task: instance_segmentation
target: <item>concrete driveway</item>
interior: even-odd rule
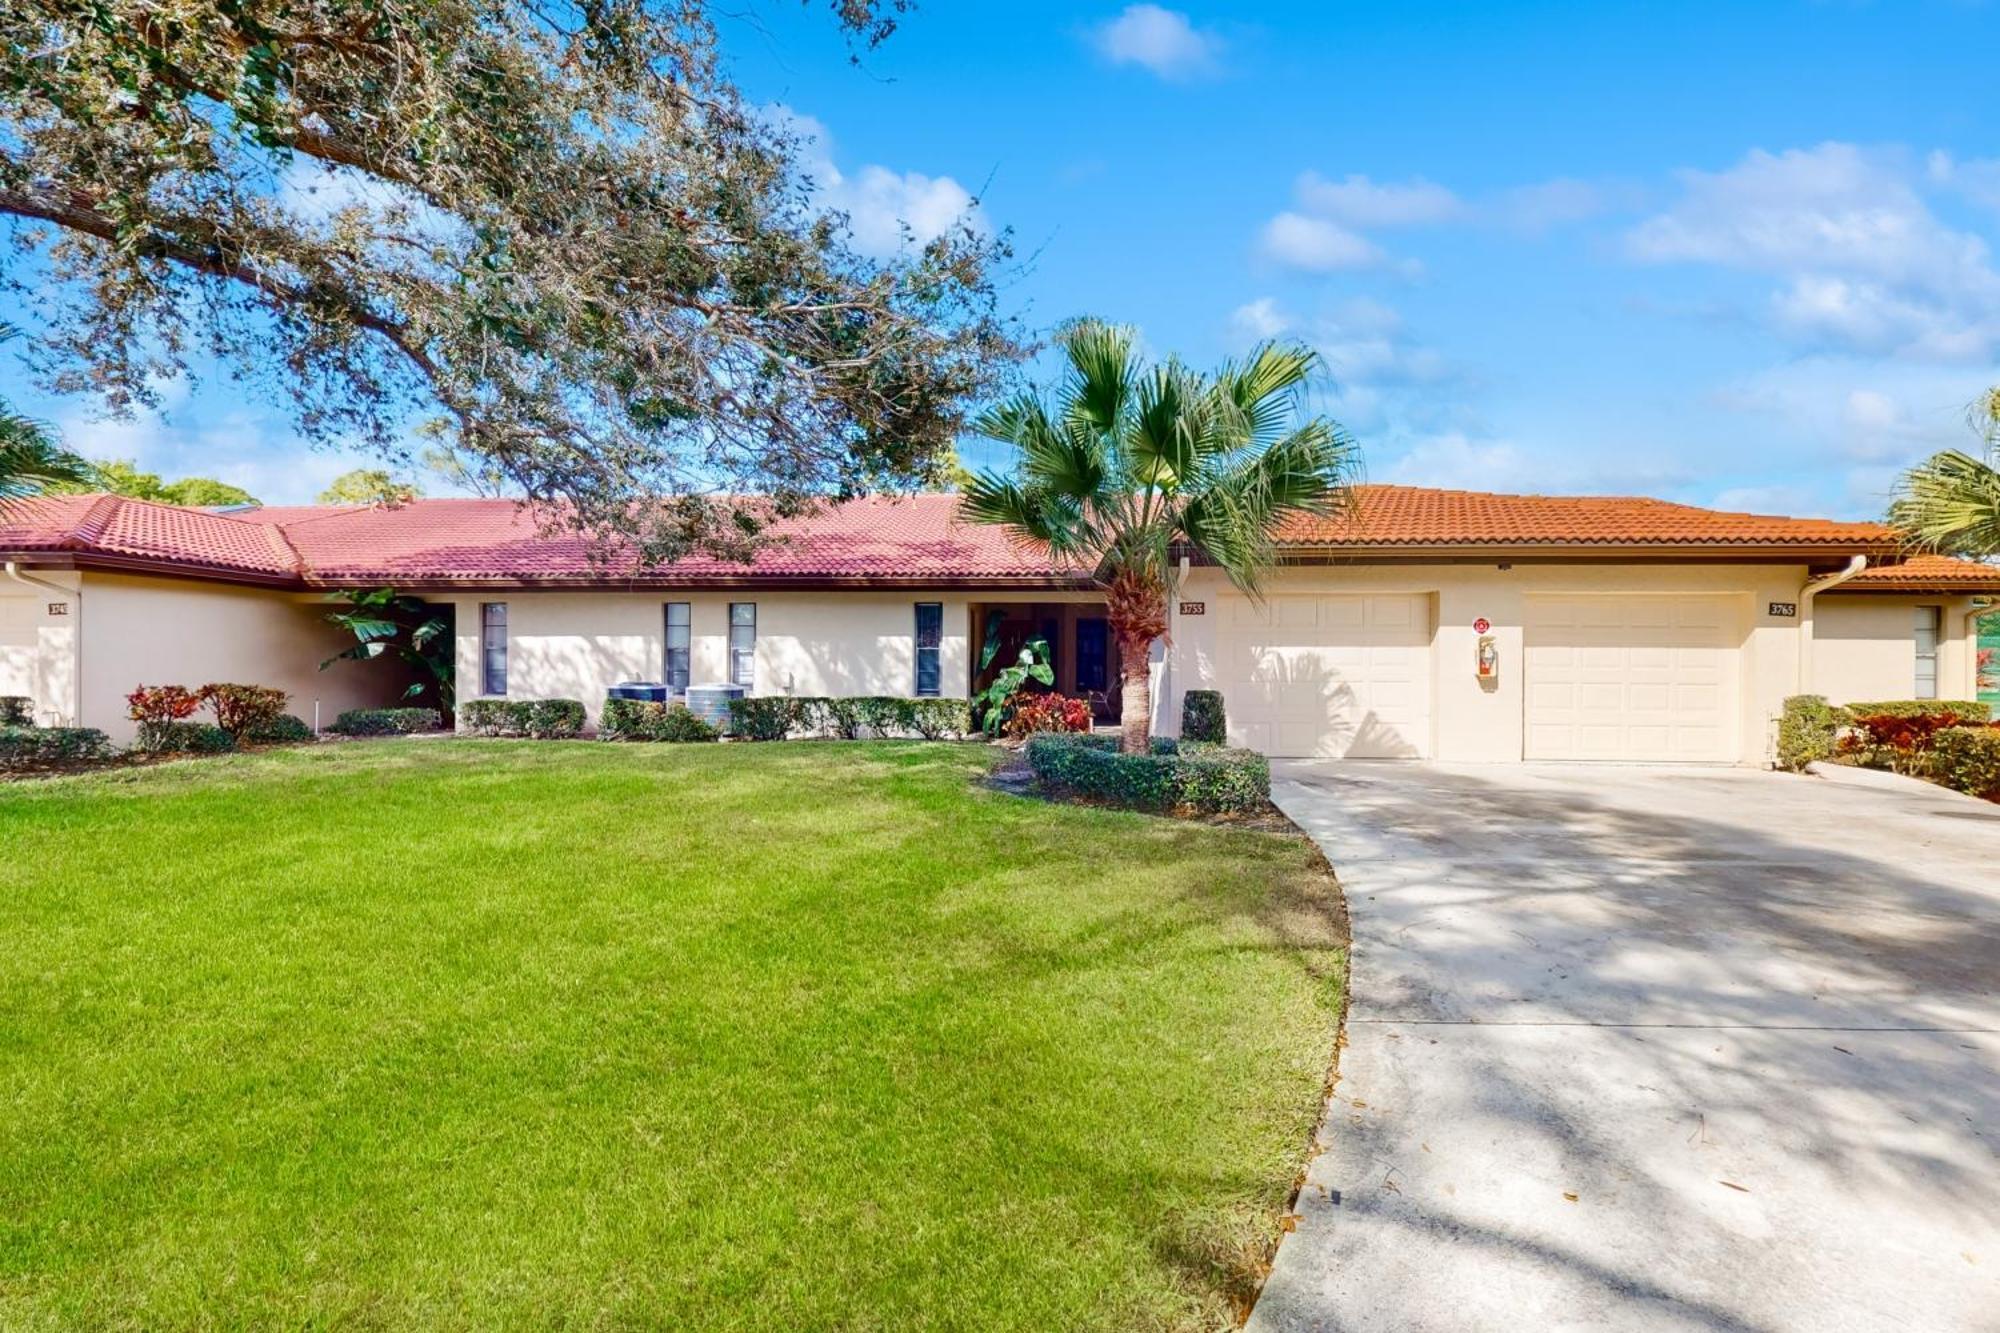
[[[1932,789],[1870,791],[1802,777],[1729,768],[1274,763],[1276,802],[1323,845],[1346,887],[1355,932],[1347,1048],[1316,1161],[1249,1329],[1278,1330],[2000,1330],[2000,808]]]

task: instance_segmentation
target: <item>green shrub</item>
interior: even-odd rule
[[[285,744],[307,742],[313,739],[312,729],[299,717],[289,714],[281,714],[276,718],[251,729],[245,733],[244,739],[260,744]]]
[[[720,734],[716,728],[686,708],[683,704],[621,699],[607,699],[600,715],[599,738],[608,741],[655,742],[679,743],[716,741]]]
[[[737,738],[752,741],[778,741],[786,738],[793,726],[798,712],[796,705],[802,701],[780,696],[735,698],[729,701],[731,734]]]
[[[2000,801],[2000,726],[1956,726],[1934,734],[1930,756],[1930,776],[1942,785],[1989,800]]]
[[[1942,715],[1962,724],[1983,724],[1992,720],[1990,705],[1980,701],[1930,699],[1926,700],[1896,700],[1881,702],[1859,702],[1846,705],[1844,711],[1850,717],[1871,716],[1904,717]]]
[[[235,750],[235,738],[220,727],[205,722],[141,722],[135,743],[140,750],[156,754],[213,754]]]
[[[112,752],[108,737],[99,729],[72,727],[41,727],[13,725],[0,727],[0,769],[33,767],[43,765],[108,759]]]
[[[9,728],[25,728],[34,726],[34,716],[33,699],[23,696],[0,696],[0,727]]]
[[[1785,699],[1778,727],[1778,766],[1793,772],[1801,771],[1810,763],[1829,759],[1835,752],[1839,730],[1850,718],[1848,711],[1830,703],[1820,695],[1798,695]]]
[[[969,701],[961,699],[924,698],[906,701],[911,705],[909,726],[924,740],[938,740],[948,736],[960,737],[971,731]]]
[[[573,738],[581,733],[586,720],[586,710],[580,701],[570,699],[524,700],[483,699],[465,702],[458,709],[460,729],[471,735],[489,737],[527,737],[537,739]]]
[[[914,700],[887,696],[866,696],[857,701],[862,724],[877,736],[886,737],[914,730]]]
[[[860,697],[815,699],[817,715],[822,727],[832,731],[839,739],[850,740],[859,739],[864,722],[863,701]]]
[[[1269,804],[1269,765],[1265,757],[1251,751],[1206,745],[1154,751],[1143,756],[1119,753],[1115,737],[1050,732],[1032,738],[1025,749],[1030,767],[1045,784],[1071,793],[1137,809],[1161,811],[1178,809],[1198,813],[1249,813]]]
[[[1189,690],[1184,694],[1181,727],[1181,738],[1226,745],[1227,738],[1226,715],[1223,696],[1219,690]]]
[[[442,716],[437,709],[411,707],[407,708],[364,709],[343,711],[329,729],[335,733],[351,736],[371,736],[409,734],[437,730],[442,726]]]

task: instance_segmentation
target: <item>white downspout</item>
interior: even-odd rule
[[[1836,573],[1808,581],[1801,590],[1797,694],[1811,693],[1811,658],[1815,633],[1814,604],[1818,594],[1848,581],[1867,569],[1869,561],[1867,555],[1857,554],[1850,557],[1848,564]]]
[[[69,709],[64,721],[73,725],[82,725],[81,704],[83,685],[83,669],[82,656],[83,638],[81,628],[83,601],[81,583],[73,590],[23,572],[17,561],[7,560],[0,568],[7,578],[20,584],[53,592],[75,605],[72,627],[71,671]]]

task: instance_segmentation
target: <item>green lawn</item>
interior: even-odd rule
[[[1335,1043],[1341,963],[1331,886],[1299,840],[1009,797],[978,784],[991,753],[978,746],[806,743],[757,747],[419,741],[327,746],[0,787],[0,1328],[1132,1328],[1213,1326],[1248,1287],[1304,1154]]]

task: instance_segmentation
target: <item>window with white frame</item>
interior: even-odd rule
[[[755,684],[756,603],[730,603],[729,608],[729,682],[751,691]]]
[[[487,695],[506,695],[508,688],[508,633],[507,604],[503,602],[481,603],[481,692]]]
[[[671,602],[664,605],[665,638],[664,682],[674,694],[683,694],[688,687],[690,675],[691,629],[691,604],[686,602]]]
[[[1915,663],[1915,687],[1913,697],[1920,699],[1938,699],[1938,650],[1942,624],[1942,608],[1937,606],[1917,606],[1914,615]]]

